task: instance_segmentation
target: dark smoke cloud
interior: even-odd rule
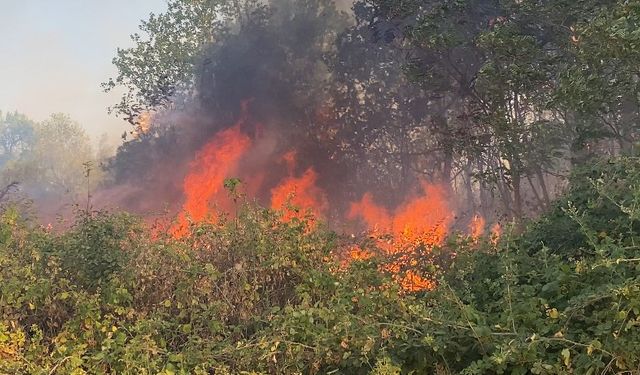
[[[222,42],[205,49],[195,72],[197,97],[180,101],[187,104],[179,110],[167,110],[154,116],[152,131],[121,146],[118,156],[111,163],[116,185],[103,194],[107,202],[116,191],[125,194],[118,204],[139,211],[157,208],[159,201],[171,208],[178,206],[182,196],[182,182],[190,162],[198,150],[219,131],[234,124],[240,116],[242,102],[249,101],[249,118],[241,129],[256,142],[253,153],[244,158],[243,167],[248,170],[267,169],[273,172],[268,175],[265,185],[272,185],[283,175],[283,168],[278,160],[278,156],[292,149],[298,150],[299,160],[297,174],[313,166],[323,178],[322,185],[329,190],[346,173],[315,136],[321,120],[321,108],[328,100],[326,87],[329,71],[325,60],[333,47],[335,38],[350,25],[349,16],[340,10],[349,10],[350,3],[342,1],[338,5],[328,1],[308,2],[273,0],[267,16],[263,17],[259,11],[242,22],[242,27]],[[263,199],[269,193],[262,192]]]

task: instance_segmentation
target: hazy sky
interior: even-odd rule
[[[116,74],[115,68],[110,64],[117,47],[131,46],[129,35],[137,31],[141,19],[146,19],[150,12],[158,13],[166,10],[166,0],[0,0],[0,110],[5,111],[17,110],[36,120],[42,120],[55,112],[68,113],[85,127],[94,140],[102,133],[108,133],[115,138],[129,127],[125,122],[107,114],[106,108],[118,101],[118,95],[103,93],[100,84]]]

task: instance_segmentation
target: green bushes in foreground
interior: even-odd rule
[[[431,291],[414,294],[401,291],[388,276],[379,271],[379,258],[343,264],[341,252],[344,240],[327,229],[300,221],[282,223],[272,211],[246,205],[240,209],[237,219],[192,228],[193,235],[181,240],[153,236],[137,218],[122,214],[97,213],[81,215],[73,228],[60,234],[33,227],[9,210],[3,214],[0,226],[0,374],[224,374],[228,373],[467,374],[529,373],[540,374],[640,374],[640,238],[636,230],[640,209],[640,161],[632,157],[600,164],[575,179],[568,194],[555,210],[532,225],[520,236],[505,236],[498,245],[454,237],[439,252],[457,254],[440,267],[438,287]],[[558,228],[568,231],[563,237]]]

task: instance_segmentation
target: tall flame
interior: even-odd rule
[[[183,186],[185,197],[183,210],[178,219],[178,225],[174,231],[174,235],[181,236],[187,234],[188,218],[196,222],[203,221],[209,212],[211,202],[216,198],[223,188],[224,180],[234,172],[240,159],[252,144],[251,139],[240,130],[240,123],[220,132],[199,151],[190,166],[190,170],[184,180]]]
[[[477,241],[484,233],[486,222],[485,224],[485,220],[482,216],[478,215],[475,215],[472,220],[470,224],[469,229],[471,237],[472,238]]]

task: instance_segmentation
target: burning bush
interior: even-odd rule
[[[477,373],[512,372],[557,373],[585,373],[611,370],[632,372],[640,363],[637,331],[640,282],[637,275],[636,234],[615,238],[582,226],[585,237],[600,239],[586,244],[592,252],[590,258],[577,261],[550,253],[544,247],[532,258],[527,247],[518,247],[521,237],[507,235],[500,244],[483,238],[453,237],[429,249],[431,264],[443,266],[431,273],[439,282],[417,293],[405,290],[393,279],[393,269],[385,265],[387,250],[378,247],[381,238],[375,237],[359,245],[369,254],[342,264],[339,253],[354,240],[340,237],[320,224],[297,217],[284,221],[280,213],[237,199],[236,215],[188,225],[188,235],[178,238],[141,229],[140,223],[127,216],[95,214],[81,216],[71,231],[57,234],[29,224],[8,210],[2,217],[0,231],[0,373],[239,373],[247,370],[262,373]],[[615,222],[630,223],[637,217],[637,190],[625,190]],[[637,173],[626,169],[635,162],[627,159],[624,170],[613,168],[619,189],[637,184]],[[588,201],[617,196],[599,182]],[[575,205],[567,212],[578,221],[589,213],[590,207]],[[404,271],[429,272],[427,264],[403,264]]]

